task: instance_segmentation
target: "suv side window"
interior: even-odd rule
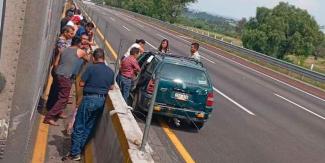
[[[146,72],[152,74],[156,67],[158,63],[158,61],[155,57],[151,62],[149,66],[147,67]]]
[[[151,55],[152,57],[152,54],[150,53],[145,53],[138,58],[138,63],[141,68],[142,66]]]

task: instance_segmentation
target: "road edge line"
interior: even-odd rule
[[[174,145],[176,149],[182,157],[186,163],[195,163],[194,159],[191,156],[184,146],[174,133],[165,122],[159,119],[159,122],[163,130],[168,137]]]

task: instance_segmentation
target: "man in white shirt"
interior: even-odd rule
[[[123,59],[129,56],[130,55],[130,51],[132,48],[136,48],[140,49],[140,53],[141,55],[144,51],[144,47],[146,42],[142,39],[137,40],[139,39],[137,39],[134,44],[131,45],[128,50],[124,55],[122,58]]]
[[[191,44],[191,53],[190,58],[193,58],[199,61],[200,61],[200,56],[198,52],[199,47],[199,43],[195,43],[197,42]]]

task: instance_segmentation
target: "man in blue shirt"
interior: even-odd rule
[[[80,37],[82,36],[80,35],[87,34],[89,37],[93,35],[92,31],[94,28],[94,24],[92,22],[88,22],[85,26],[79,26],[81,27],[77,30],[76,35]]]
[[[85,26],[80,26],[76,33],[76,37],[77,36],[81,37],[83,35],[87,35],[89,40],[89,43],[91,46],[94,45],[94,35],[93,30],[95,26],[94,25],[92,22],[88,22]]]
[[[109,90],[113,89],[114,79],[114,73],[109,67],[105,65],[104,50],[98,47],[93,54],[93,58],[94,64],[90,65],[89,66],[81,77],[80,86],[84,87],[83,92],[83,99],[78,109],[71,139],[71,148],[70,153],[66,156],[62,158],[63,161],[68,159],[77,161],[80,160],[80,155],[85,146],[91,132],[95,126],[97,120],[101,115],[103,111],[105,103],[105,100]]]

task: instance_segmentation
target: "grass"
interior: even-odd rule
[[[308,69],[311,69],[312,64],[314,65],[313,67],[313,71],[315,71],[321,73],[325,73],[325,58],[318,58],[316,61],[313,56],[308,57],[302,64],[299,64],[299,60],[296,56],[292,55],[288,55],[290,56],[287,56],[287,60],[288,59],[294,64],[299,65]]]

